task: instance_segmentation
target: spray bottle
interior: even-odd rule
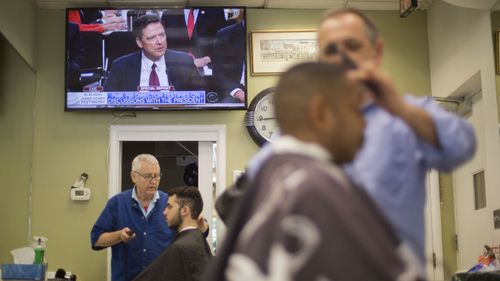
[[[44,256],[45,250],[42,244],[42,242],[41,238],[38,238],[37,243],[34,250],[35,255],[34,264],[42,264],[44,260]]]

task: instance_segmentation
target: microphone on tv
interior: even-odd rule
[[[347,54],[340,50],[336,44],[332,43],[330,43],[326,48],[324,52],[325,56],[331,56],[336,54],[340,54],[342,64],[348,69],[354,69],[358,68],[358,66]],[[376,84],[371,81],[363,81],[364,85],[376,96],[380,96],[381,94],[380,90]]]

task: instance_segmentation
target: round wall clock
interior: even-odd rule
[[[245,116],[245,125],[252,139],[257,145],[261,146],[268,142],[271,142],[274,137],[278,132],[278,127],[276,118],[274,114],[274,107],[273,100],[275,89],[276,88],[272,87],[264,90],[257,94],[250,104]]]

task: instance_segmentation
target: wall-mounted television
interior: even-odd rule
[[[90,110],[150,110],[154,111],[169,110],[240,109],[247,108],[246,42],[245,9],[240,7],[186,7],[174,8],[167,7],[151,9],[73,8],[66,9],[65,96],[65,111]]]

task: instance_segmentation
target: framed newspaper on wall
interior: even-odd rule
[[[275,75],[284,72],[290,67],[295,64],[303,62],[316,60],[317,52],[317,30],[277,30],[275,31],[261,31],[251,32],[250,37],[250,61],[251,75]]]

